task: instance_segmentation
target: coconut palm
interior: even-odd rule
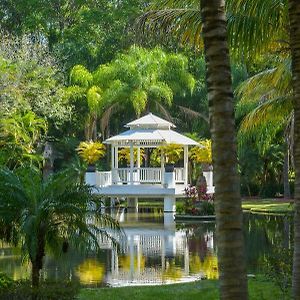
[[[239,187],[239,177],[237,171],[237,159],[234,122],[232,83],[226,31],[225,2],[221,0],[205,1],[200,1],[201,12],[200,14],[199,2],[192,2],[192,9],[182,1],[164,1],[166,9],[152,12],[140,19],[144,29],[157,27],[165,32],[171,32],[177,34],[186,39],[192,38],[196,45],[201,43],[200,32],[202,31],[204,42],[206,66],[206,73],[211,122],[213,163],[215,173],[217,234],[218,240],[220,276],[220,291],[222,299],[247,299],[247,284],[242,226],[242,218],[241,201]],[[171,5],[182,4],[182,9],[173,9]],[[161,28],[157,25],[161,21]]]
[[[206,78],[208,89],[208,94],[210,113],[212,140],[212,151],[215,185],[215,200],[217,225],[218,255],[220,275],[220,291],[221,299],[248,299],[245,259],[245,249],[242,228],[242,216],[240,190],[240,183],[237,168],[237,157],[235,127],[231,75],[228,44],[227,43],[225,8],[225,2],[221,0],[217,0],[209,1],[201,0],[201,13],[203,25],[203,34],[206,64]]]
[[[282,58],[281,56],[274,67],[263,71],[251,77],[242,83],[237,90],[237,95],[239,99],[236,109],[236,115],[238,119],[242,118],[240,126],[238,138],[241,152],[245,144],[246,148],[248,142],[254,140],[260,153],[263,157],[272,144],[274,138],[278,132],[284,132],[285,140],[285,154],[283,171],[284,185],[284,194],[285,198],[290,198],[288,173],[289,169],[289,163],[290,149],[292,148],[293,136],[292,128],[293,118],[291,75],[291,63],[290,58]]]
[[[5,240],[21,248],[23,256],[29,258],[32,266],[32,286],[38,286],[44,258],[48,251],[58,255],[68,251],[68,247],[75,247],[82,250],[96,250],[100,247],[99,242],[103,238],[112,238],[106,228],[118,230],[118,224],[108,216],[100,213],[97,209],[97,199],[93,196],[91,186],[74,183],[72,174],[67,172],[58,173],[51,175],[44,181],[40,172],[32,168],[18,169],[13,172],[5,168],[0,168],[0,237]]]
[[[288,0],[289,7],[290,29],[290,41],[292,57],[292,81],[293,93],[294,119],[294,137],[295,141],[294,146],[294,160],[296,177],[295,182],[295,199],[294,201],[295,205],[294,226],[295,230],[294,237],[294,249],[292,291],[294,299],[300,299],[300,24],[299,20],[300,12],[300,2],[296,0]]]
[[[228,26],[228,37],[231,50],[235,57],[241,58],[245,61],[251,61],[260,54],[271,50],[286,51],[289,39],[287,27],[288,21],[287,0],[246,1],[244,0],[226,0],[226,10]],[[203,42],[201,34],[202,24],[199,1],[194,0],[189,2],[181,0],[158,0],[152,2],[149,9],[139,18],[138,23],[141,28],[144,35],[151,33],[162,37],[169,36],[176,37],[184,45],[189,44],[193,46],[197,49],[203,49]]]

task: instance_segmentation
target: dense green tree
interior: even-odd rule
[[[131,44],[134,38],[134,33],[133,28],[135,19],[141,11],[146,2],[139,0],[110,1],[100,0],[98,1],[90,0],[85,1],[81,0],[24,0],[17,1],[5,0],[0,2],[0,26],[13,34],[17,34],[30,33],[33,41],[39,41],[46,42],[51,52],[56,54],[59,59],[63,62],[67,69],[77,64],[82,64],[90,68],[93,68],[101,63],[107,62],[113,58],[118,51],[128,48]]]
[[[66,172],[58,173],[49,177],[44,182],[40,172],[30,168],[19,169],[14,172],[1,168],[0,173],[0,237],[8,242],[21,247],[23,256],[29,258],[32,266],[32,285],[35,287],[39,285],[40,273],[43,267],[43,260],[48,251],[58,255],[68,251],[71,246],[81,249],[97,251],[99,247],[99,241],[103,238],[114,239],[105,231],[109,228],[118,231],[118,224],[107,215],[101,214],[97,209],[97,200],[92,194],[92,188],[75,182],[73,174]]]
[[[42,44],[35,44],[31,42],[30,37],[26,35],[20,38],[17,38],[10,35],[3,35],[0,47],[0,107],[2,112],[11,113],[18,111],[32,111],[38,116],[44,118],[49,124],[49,129],[54,130],[62,124],[70,119],[72,108],[68,103],[65,97],[62,82],[62,77],[58,65]]]

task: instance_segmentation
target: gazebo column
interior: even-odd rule
[[[140,146],[138,146],[137,149],[137,180],[140,184]]]
[[[133,143],[131,143],[130,146],[130,184],[133,184],[134,178],[133,169],[134,171],[134,152]]]
[[[111,172],[112,184],[116,183],[115,182],[115,175],[116,173],[114,169],[115,167],[115,147],[112,143],[111,150]]]
[[[184,184],[187,185],[188,183],[188,147],[186,144],[184,147]]]
[[[116,146],[115,149],[115,155],[114,166],[117,170],[118,168],[118,146]]]
[[[165,166],[165,158],[162,152],[161,155],[161,183],[164,184],[165,182],[164,178]]]

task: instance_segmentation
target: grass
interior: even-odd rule
[[[255,213],[278,214],[285,214],[293,212],[293,205],[290,200],[278,199],[257,199],[253,200],[242,200],[242,206],[243,210],[248,211]],[[155,208],[159,207],[163,207],[163,201],[157,200],[153,201],[149,200],[139,200],[139,207]],[[175,203],[183,203],[184,199],[177,199]]]
[[[82,289],[79,295],[79,300],[94,300],[98,299],[121,300],[150,300],[154,299],[163,300],[177,299],[184,300],[196,299],[203,300],[201,299],[210,300],[219,299],[218,288],[218,281],[208,280],[204,280],[195,282],[156,286],[131,287],[109,288],[87,289],[89,288]],[[282,299],[282,295],[278,287],[275,286],[273,282],[268,281],[261,277],[253,278],[249,279],[249,300],[255,300]]]
[[[293,212],[293,205],[289,200],[277,199],[258,199],[256,200],[245,200],[242,202],[242,206],[243,210],[247,210],[251,212],[258,213],[284,214]]]

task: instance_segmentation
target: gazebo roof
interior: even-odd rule
[[[170,127],[175,127],[175,125],[152,114],[148,114],[148,115],[127,124],[126,127],[130,127],[130,129],[118,135],[112,137],[105,140],[104,143],[118,145],[124,147],[128,146],[132,144],[151,147],[159,146],[160,145],[173,143],[181,145],[199,145],[196,141],[183,135],[176,132],[170,129]]]
[[[136,128],[153,129],[151,128],[164,129],[168,129],[172,127],[175,128],[176,126],[172,123],[161,118],[151,113],[148,114],[140,118],[126,124],[125,127],[130,127],[131,129]]]

